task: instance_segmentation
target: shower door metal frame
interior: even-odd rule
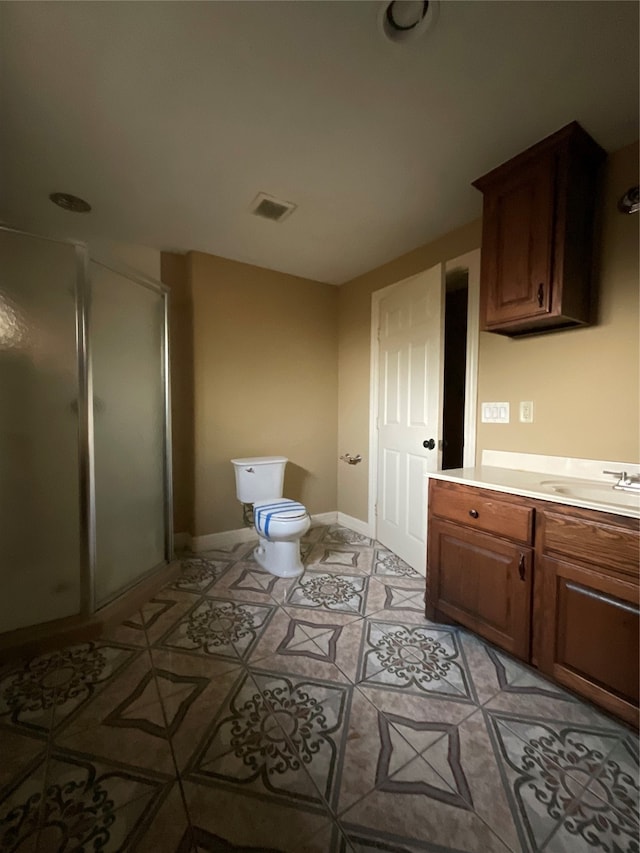
[[[83,296],[84,310],[83,315],[87,324],[85,363],[88,401],[93,399],[93,384],[91,350],[91,279],[88,265],[92,262],[122,277],[159,295],[163,301],[163,313],[161,354],[163,394],[163,437],[164,443],[163,466],[165,541],[165,562],[148,568],[130,582],[99,603],[96,600],[95,586],[96,548],[95,458],[93,406],[87,404],[85,412],[87,420],[86,429],[89,437],[87,481],[89,485],[86,500],[85,508],[88,521],[89,537],[88,547],[89,561],[87,598],[88,612],[93,613],[105,606],[173,560],[173,496],[172,473],[171,408],[169,334],[169,309],[170,289],[162,283],[128,268],[119,266],[91,256],[87,250],[85,258],[85,272],[83,276]]]
[[[74,247],[76,260],[75,311],[78,402],[78,476],[80,500],[79,514],[80,546],[80,615],[91,615],[99,609],[95,597],[96,540],[95,452],[93,406],[93,382],[91,352],[91,285],[89,267],[91,261],[123,277],[131,282],[156,292],[163,300],[161,363],[163,394],[163,437],[164,443],[163,466],[165,541],[165,562],[144,571],[129,584],[119,590],[107,601],[101,602],[100,607],[104,606],[168,563],[173,559],[173,495],[172,472],[171,409],[169,336],[169,309],[170,289],[159,281],[131,269],[92,257],[86,243],[70,239],[50,237],[0,224],[0,231]]]

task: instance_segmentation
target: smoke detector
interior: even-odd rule
[[[259,193],[252,202],[251,211],[254,215],[276,222],[281,222],[293,213],[297,205],[291,202],[283,201],[264,193]]]
[[[439,5],[439,0],[389,0],[385,0],[380,10],[379,23],[383,36],[388,40],[396,44],[404,44],[415,41],[426,34],[434,25],[438,17]]]

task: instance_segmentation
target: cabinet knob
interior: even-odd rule
[[[520,580],[525,581],[525,559],[524,554],[521,553],[519,559],[518,567]]]
[[[540,283],[538,287],[537,295],[538,305],[540,307],[542,307],[544,302],[544,284]]]
[[[470,511],[469,509],[469,514],[472,518],[476,519],[479,517],[479,513],[477,510],[473,509],[471,509]]]

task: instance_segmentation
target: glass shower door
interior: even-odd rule
[[[81,610],[82,543],[79,462],[79,367],[76,340],[77,331],[76,294],[79,263],[75,246],[0,229],[0,633],[76,614]]]
[[[153,569],[166,562],[167,540],[165,426],[165,297],[162,292],[143,285],[92,260],[90,266],[90,331],[92,372],[95,484],[95,544],[94,599],[96,608],[102,606]]]

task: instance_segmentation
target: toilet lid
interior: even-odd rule
[[[307,510],[304,505],[294,500],[282,498],[278,500],[262,501],[257,502],[253,504],[254,516],[254,523],[257,529],[261,529],[267,534],[269,525],[272,520],[293,520],[301,518],[307,515]]]

